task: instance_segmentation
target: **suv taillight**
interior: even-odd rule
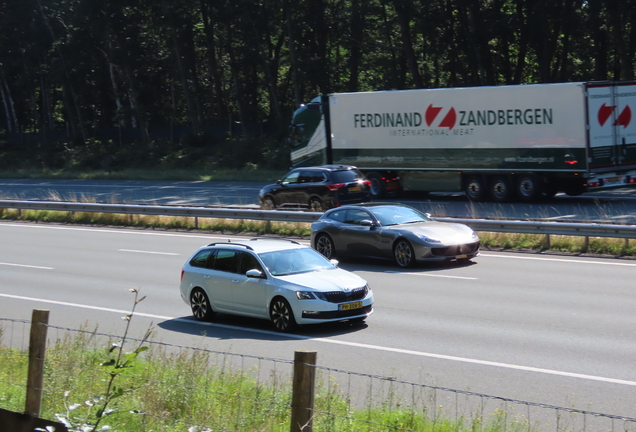
[[[327,185],[327,187],[328,189],[334,191],[332,190],[336,190],[344,188],[347,185],[344,183],[337,183],[339,184],[335,184]]]

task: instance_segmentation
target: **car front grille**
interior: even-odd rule
[[[431,253],[436,256],[449,257],[453,257],[459,255],[468,255],[478,252],[480,243],[476,241],[476,243],[457,245],[446,247],[435,248],[431,248]]]
[[[348,318],[353,316],[366,315],[370,314],[373,309],[372,305],[369,305],[362,308],[355,309],[342,311],[327,311],[308,314],[303,313],[303,318],[314,319],[343,319]]]
[[[333,303],[341,303],[359,300],[365,298],[368,292],[368,288],[366,286],[364,287],[355,289],[350,292],[344,292],[340,291],[330,292],[323,293],[327,301]]]

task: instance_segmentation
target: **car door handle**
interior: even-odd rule
[[[232,283],[239,283],[239,280],[234,279],[233,278]]]
[[[211,278],[211,276],[209,275],[204,275],[203,277],[207,279]]]

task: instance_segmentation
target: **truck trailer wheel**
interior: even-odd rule
[[[569,184],[564,187],[564,192],[569,196],[578,196],[584,193],[585,192],[585,188],[583,185],[579,184]]]
[[[378,173],[372,172],[367,174],[366,173],[366,177],[370,182],[370,192],[372,198],[382,198],[385,194],[385,185],[382,176]]]
[[[480,176],[471,176],[466,179],[465,186],[465,191],[466,195],[470,201],[478,202],[484,200],[486,190],[483,178]]]
[[[558,192],[557,188],[553,183],[549,182],[548,183],[543,185],[540,192],[541,192],[541,199],[545,201],[552,199],[557,193]]]
[[[540,197],[540,185],[536,176],[532,175],[522,175],[517,182],[516,187],[517,194],[521,201],[526,202],[532,202],[536,200]]]
[[[506,202],[510,199],[511,195],[511,189],[509,180],[503,176],[497,176],[492,179],[490,186],[490,195],[494,202],[500,202],[498,203]]]

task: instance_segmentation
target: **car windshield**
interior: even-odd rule
[[[298,249],[284,250],[258,254],[272,275],[277,276],[318,271],[335,269],[336,267],[332,264],[323,256],[314,250],[309,248],[300,248]]]
[[[375,216],[379,220],[381,225],[386,226],[401,224],[405,224],[423,222],[429,222],[431,219],[413,208],[400,206],[379,206],[377,207],[370,207],[369,209]]]

